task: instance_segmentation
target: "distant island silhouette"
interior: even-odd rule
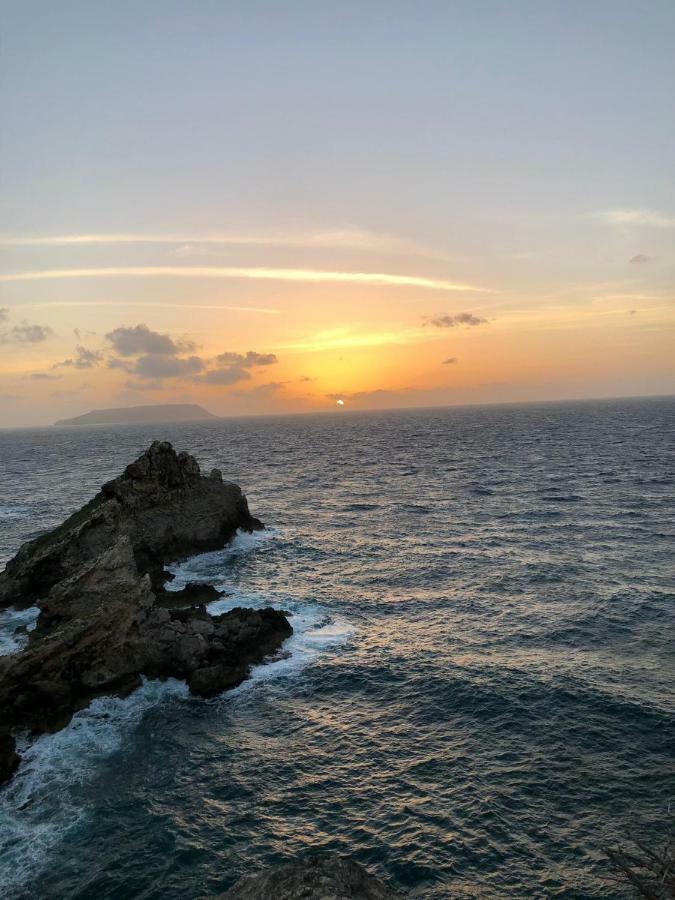
[[[69,427],[91,425],[184,422],[209,420],[219,418],[197,404],[163,404],[159,405],[144,405],[129,407],[94,410],[77,417],[62,419],[55,422],[55,427]]]

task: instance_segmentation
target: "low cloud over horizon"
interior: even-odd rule
[[[438,328],[452,328],[460,326],[468,326],[473,327],[486,324],[488,320],[467,312],[461,312],[456,314],[443,314],[432,317],[426,317],[427,323]]]

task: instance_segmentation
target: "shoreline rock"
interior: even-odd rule
[[[220,896],[220,900],[308,900],[390,900],[402,897],[386,885],[382,880],[371,874],[362,866],[349,858],[333,854],[314,854],[299,860],[280,865],[256,874],[244,876],[231,888]]]
[[[245,496],[237,485],[225,482],[217,471],[204,478],[195,459],[186,453],[176,454],[170,444],[156,442],[118,478],[106,484],[95,498],[56,529],[24,545],[0,576],[0,605],[25,607],[37,603],[41,613],[25,647],[0,659],[0,710],[4,733],[0,734],[0,783],[10,778],[18,763],[11,731],[26,730],[35,733],[58,730],[97,695],[126,695],[140,685],[142,676],[154,678],[183,677],[194,695],[212,696],[238,684],[247,677],[251,666],[276,652],[293,631],[284,614],[274,609],[237,609],[212,617],[203,604],[221,595],[208,585],[189,585],[175,596],[161,588],[166,580],[165,565],[187,555],[223,547],[239,529],[254,530],[264,526],[250,514]]]
[[[95,497],[58,527],[23,545],[0,575],[0,608],[10,606],[25,607],[46,596],[53,586],[72,575],[88,560],[95,560],[124,534],[130,539],[138,572],[150,575],[153,589],[160,589],[165,579],[164,564],[193,554],[221,548],[241,529],[249,532],[262,529],[264,524],[251,515],[246,498],[237,484],[223,481],[221,473],[216,469],[204,477],[195,458],[184,452],[176,453],[170,443],[156,441],[118,477],[106,483]]]

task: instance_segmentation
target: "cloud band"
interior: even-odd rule
[[[0,281],[7,282],[91,278],[128,277],[161,277],[243,279],[311,283],[356,284],[376,286],[413,287],[428,290],[451,292],[461,291],[474,292],[491,292],[486,289],[472,285],[416,276],[381,273],[341,272],[320,270],[252,267],[247,268],[231,267],[138,266],[134,267],[112,267],[69,269],[52,269],[0,274]]]

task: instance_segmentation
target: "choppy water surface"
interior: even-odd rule
[[[622,896],[609,880],[601,849],[636,825],[656,836],[667,825],[673,789],[674,659],[673,569],[675,400],[650,400],[246,420],[197,425],[0,432],[0,564],[12,555],[22,541],[58,523],[155,438],[167,438],[242,485],[254,511],[272,527],[265,536],[238,538],[228,550],[185,561],[176,580],[207,579],[228,592],[216,607],[271,604],[292,612],[295,632],[283,661],[257,669],[252,681],[214,701],[192,700],[180,682],[148,683],[128,699],[100,700],[57,735],[45,736],[28,748],[20,776],[0,793],[0,882],[11,897],[180,900],[215,895],[243,873],[311,847],[347,852],[420,898],[461,896],[603,898]],[[13,621],[4,616],[0,652],[10,652]]]

